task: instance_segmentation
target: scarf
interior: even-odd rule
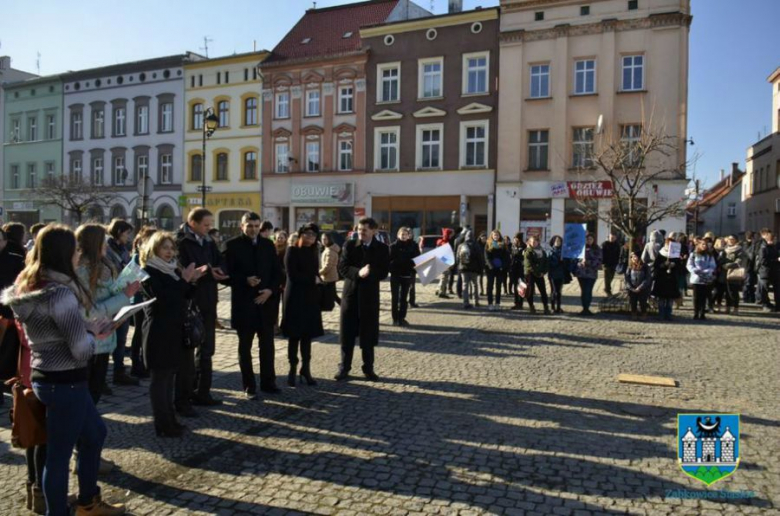
[[[725,249],[726,254],[733,254],[738,252],[742,250],[742,246],[739,244],[737,244],[733,246],[727,246]]]
[[[146,265],[168,275],[177,281],[181,279],[176,273],[178,264],[174,259],[170,262],[166,262],[158,256],[153,256],[146,260]]]
[[[85,288],[77,279],[75,280],[63,273],[47,269],[43,271],[42,276],[45,281],[60,284],[71,290],[83,306],[89,307],[91,303]]]

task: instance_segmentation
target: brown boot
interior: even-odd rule
[[[126,510],[125,506],[122,504],[110,504],[102,500],[101,495],[96,495],[93,499],[92,503],[88,505],[77,505],[76,516],[117,516],[125,514]]]
[[[46,514],[46,504],[44,494],[41,488],[34,486],[32,488],[32,503],[30,508],[35,514],[42,515]]]

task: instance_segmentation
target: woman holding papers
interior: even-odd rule
[[[117,272],[106,257],[107,248],[105,227],[98,224],[85,224],[78,228],[76,234],[79,250],[81,254],[76,272],[83,285],[89,290],[91,301],[85,308],[86,319],[113,318],[122,307],[131,304],[131,300],[140,287],[138,282],[129,283],[123,290],[116,284]],[[116,335],[113,331],[105,339],[97,341],[95,354],[90,360],[89,390],[96,405],[99,401],[106,378],[109,358],[116,346]]]
[[[189,282],[196,281],[204,272],[195,269],[194,263],[180,272],[177,267],[175,238],[171,233],[158,231],[149,238],[140,253],[140,263],[149,276],[142,286],[145,300],[157,299],[152,303],[144,307],[143,336],[143,355],[145,364],[151,375],[150,396],[156,433],[159,437],[180,437],[185,429],[176,419],[173,401],[176,372],[185,359],[184,336],[183,332],[188,298],[193,290]]]
[[[95,305],[92,296],[79,279],[74,268],[79,259],[76,239],[72,231],[65,226],[50,224],[40,231],[26,266],[13,285],[3,292],[3,304],[10,306],[24,327],[31,353],[31,383],[36,396],[46,407],[47,452],[42,485],[45,496],[47,515],[62,516],[72,514],[68,505],[69,465],[73,449],[77,448],[78,490],[77,513],[115,515],[126,512],[122,505],[110,505],[102,500],[97,481],[101,453],[107,430],[88,390],[89,363],[98,347],[110,336],[99,332],[105,321],[85,322],[81,311]]]
[[[672,321],[673,302],[680,296],[678,279],[679,275],[685,273],[685,265],[680,258],[678,249],[672,249],[672,245],[677,246],[674,237],[670,234],[657,254],[653,262],[652,270],[653,274],[653,284],[652,293],[657,299],[660,318],[665,321]]]

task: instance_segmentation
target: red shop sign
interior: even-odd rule
[[[591,181],[589,182],[568,182],[569,194],[570,198],[575,199],[610,198],[613,196],[613,186],[611,181]]]

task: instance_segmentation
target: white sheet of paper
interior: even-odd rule
[[[451,267],[438,258],[434,258],[416,267],[422,285],[427,285],[435,281],[446,271]]]
[[[113,321],[118,322],[136,313],[141,310],[145,307],[155,302],[157,298],[153,298],[147,301],[133,305],[129,305],[121,308],[119,312],[114,316]]]
[[[680,243],[672,242],[669,247],[669,258],[671,259],[675,259],[680,258],[681,254],[681,245]]]
[[[449,266],[455,265],[455,259],[454,254],[450,245],[443,245],[432,250],[413,259],[416,266],[426,262],[436,257]]]

